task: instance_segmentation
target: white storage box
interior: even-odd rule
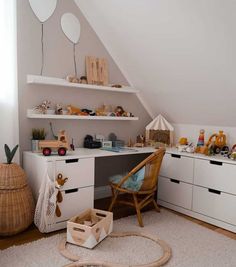
[[[72,218],[67,222],[67,242],[88,248],[92,248],[96,246],[100,242],[108,235],[112,232],[113,226],[113,213],[111,212],[95,209],[88,209],[79,215]]]

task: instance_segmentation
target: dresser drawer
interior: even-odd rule
[[[163,177],[159,177],[158,182],[158,199],[165,201],[170,203],[190,210],[192,206],[192,185],[176,180],[171,179]]]
[[[236,214],[235,210],[236,204],[236,196],[225,193],[212,189],[205,188],[197,186],[194,186],[193,191],[193,211],[197,212],[202,214],[231,224],[236,225]]]
[[[64,176],[62,177],[67,177],[68,179],[66,183],[64,184],[63,189],[64,190],[83,187],[94,185],[94,158],[90,158],[82,159],[75,158],[75,159],[64,160],[56,161],[55,165],[56,169],[56,176],[60,173]]]
[[[76,215],[80,213],[84,210],[89,208],[93,208],[94,200],[94,186],[90,186],[90,187],[71,189],[60,192],[62,192],[63,201],[61,203],[57,203],[61,211],[61,217],[56,217],[55,215],[55,222],[61,222],[67,220]]]
[[[193,183],[193,171],[194,159],[189,157],[182,156],[177,154],[168,154],[166,153],[163,160],[160,172],[160,175],[166,177],[171,178],[190,183]]]
[[[216,189],[224,192],[234,194],[236,195],[236,165],[219,162],[211,160],[209,160],[195,159],[194,174],[194,184],[210,188]]]

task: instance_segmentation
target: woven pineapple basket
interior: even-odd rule
[[[32,223],[34,214],[34,203],[31,191],[27,184],[26,175],[23,169],[19,165],[15,163],[9,164],[0,164],[0,235],[5,236],[13,235],[18,233],[24,230]]]

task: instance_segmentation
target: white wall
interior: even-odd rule
[[[235,14],[236,6],[236,1],[232,0],[131,0],[89,0],[74,0],[78,5],[120,68],[131,83],[142,90],[141,96],[154,117],[161,112],[169,121],[180,124],[215,125],[230,127],[236,126],[235,116],[236,82],[235,68],[236,56],[236,18]]]
[[[136,136],[144,131],[144,126],[150,121],[150,117],[142,106],[136,95],[128,94],[80,90],[73,88],[68,88],[34,85],[30,85],[26,83],[26,78],[27,74],[39,74],[41,65],[41,25],[31,10],[28,0],[17,0],[18,44],[18,67],[19,89],[19,104],[20,142],[21,150],[30,150],[31,129],[35,127],[44,127],[48,133],[48,138],[52,137],[50,136],[49,120],[41,120],[27,119],[26,116],[27,109],[36,106],[46,99],[50,100],[54,104],[63,102],[64,106],[71,104],[83,108],[95,108],[104,103],[113,105],[114,106],[121,105],[127,110],[140,117],[140,121],[126,122],[99,121],[57,120],[53,121],[56,132],[61,129],[66,130],[70,138],[73,138],[76,146],[82,146],[85,135],[98,133],[103,134],[107,137],[110,132],[116,133],[119,138],[128,141],[129,137],[136,138]],[[67,39],[63,33],[60,26],[60,17],[66,12],[71,12],[79,18],[81,25],[81,37],[79,43],[76,47],[76,55],[78,74],[80,76],[85,74],[85,55],[94,55],[100,57],[104,57],[108,60],[110,83],[128,84],[126,79],[100,41],[97,36],[75,4],[73,0],[58,0],[58,5],[52,17],[44,23],[45,65],[43,75],[48,76],[64,78],[69,74],[74,73],[73,64],[73,46]]]

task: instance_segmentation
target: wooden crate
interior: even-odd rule
[[[107,235],[111,233],[113,228],[113,213],[111,212],[95,209],[88,209],[79,215],[72,218],[67,222],[67,242],[84,247],[91,249],[104,239]]]

